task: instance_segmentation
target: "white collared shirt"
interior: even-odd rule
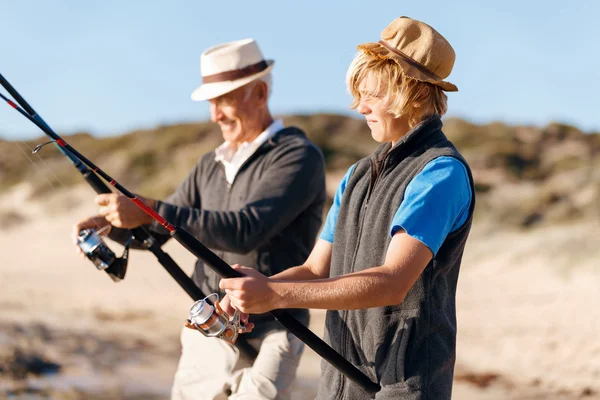
[[[222,163],[225,169],[226,180],[229,184],[233,183],[235,176],[244,162],[264,143],[272,137],[278,132],[284,128],[283,122],[280,118],[271,123],[268,127],[251,142],[244,142],[237,147],[237,151],[228,140],[215,149],[215,161]]]

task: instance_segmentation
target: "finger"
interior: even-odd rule
[[[78,236],[81,229],[80,229],[78,225],[74,225],[76,226],[73,226],[71,234],[72,243],[76,245],[78,244]]]
[[[117,227],[122,227],[122,221],[119,214],[114,212],[108,212],[104,217],[110,224],[111,225]]]
[[[253,323],[247,323],[243,329],[240,329],[240,333],[248,333],[252,331],[255,326],[255,324]]]
[[[249,269],[251,270],[254,268],[247,267],[239,264],[235,264],[231,266],[233,269],[241,272],[249,270]]]
[[[109,204],[110,202],[110,200],[113,195],[112,193],[108,194],[100,194],[95,197],[95,202],[97,205],[104,206]]]
[[[234,299],[239,302],[238,303],[246,297],[243,291],[234,289],[226,289],[225,291],[229,297],[231,302],[232,299]]]
[[[231,300],[231,306],[235,309],[244,313],[243,308],[241,301],[232,297]]]
[[[127,228],[124,223],[124,221],[120,218],[118,214],[112,214],[111,225],[117,228]]]
[[[106,218],[108,214],[110,214],[112,211],[110,207],[106,206],[101,206],[99,209],[99,214],[105,217]]]
[[[114,215],[111,213],[107,213],[104,217],[108,223],[109,222],[112,226],[112,220],[114,219]]]
[[[184,323],[184,325],[185,327],[193,330],[197,330],[195,326],[191,323],[189,319],[186,319]]]
[[[221,300],[219,300],[219,305],[223,311],[229,315],[231,317],[232,317],[235,310],[231,303],[230,299],[227,295]]]
[[[252,329],[254,329],[254,323],[250,322],[251,323],[247,324],[243,332],[241,333],[248,333],[252,332]]]
[[[239,299],[235,298],[234,299],[233,291],[229,289],[225,289],[225,292],[229,300],[229,304],[232,306],[234,306],[234,301],[239,301]]]
[[[219,288],[223,290],[230,289],[237,289],[239,288],[241,283],[241,279],[239,278],[227,278],[225,279],[221,279],[219,283]]]
[[[255,269],[250,267],[242,266],[240,266],[235,270],[241,273],[243,275],[249,277],[260,277],[263,275]]]
[[[236,268],[236,271],[240,272],[242,275],[247,276],[248,274],[248,270],[249,270],[253,269],[248,267],[242,266],[240,266]]]
[[[72,241],[74,244],[78,244],[78,242],[79,232],[84,229],[86,229],[90,227],[95,227],[94,221],[93,217],[88,219],[79,221],[79,222],[74,225],[73,224],[71,235]]]
[[[245,276],[255,276],[256,274],[254,273],[256,270],[250,267],[244,266],[239,264],[235,264],[231,266],[235,270]]]
[[[237,299],[235,299],[230,296],[230,299],[229,306],[234,309],[237,310],[237,308],[236,303]]]
[[[99,233],[101,237],[102,236],[106,236],[110,233],[112,226],[110,223],[105,225],[106,227],[104,230]],[[105,226],[101,226],[101,228],[103,227]]]
[[[76,254],[82,257],[83,258],[85,258],[85,255],[79,246],[76,246],[75,249]]]
[[[118,228],[124,228],[124,226],[123,222],[117,213],[109,213],[105,218],[110,224],[110,225],[115,227]]]
[[[92,217],[84,219],[78,221],[77,223],[73,225],[72,229],[72,233],[74,237],[78,236],[80,231],[91,227],[96,227],[97,223],[96,217]]]

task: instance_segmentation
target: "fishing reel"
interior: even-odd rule
[[[104,270],[110,276],[113,281],[117,282],[124,279],[127,268],[129,250],[133,237],[131,237],[125,244],[125,249],[122,257],[116,257],[115,253],[105,244],[100,235],[107,227],[97,231],[93,228],[80,230],[77,240],[77,244],[88,259],[92,261],[98,270]]]
[[[187,322],[207,337],[217,337],[233,345],[236,341],[240,333],[246,332],[246,325],[242,324],[238,310],[236,309],[232,318],[219,306],[219,297],[217,293],[212,293],[204,298],[195,302],[192,306],[189,312],[189,318]],[[210,299],[213,296],[215,299],[212,305]]]

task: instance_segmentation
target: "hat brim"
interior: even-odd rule
[[[274,60],[266,60],[267,65],[268,65],[266,69],[258,73],[236,80],[218,82],[203,84],[192,92],[191,97],[193,101],[203,101],[212,99],[223,95],[241,87],[251,82],[259,79],[267,75],[272,69],[274,65]]]
[[[419,81],[433,84],[445,91],[452,92],[458,91],[457,86],[447,81],[437,80],[432,78],[413,66],[403,59],[390,51],[384,46],[379,43],[373,42],[369,42],[357,46],[358,50],[365,52],[365,53],[381,59],[391,59],[397,63],[408,77]]]

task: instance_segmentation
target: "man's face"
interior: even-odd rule
[[[261,105],[261,97],[257,86],[265,82],[253,82],[235,90],[213,99],[209,100],[210,106],[211,121],[217,123],[220,127],[224,140],[236,144],[240,144],[246,141],[249,136],[256,135],[255,131],[260,123],[258,111]]]
[[[382,143],[387,142],[396,142],[404,134],[402,127],[406,124],[402,117],[397,118],[389,112],[390,102],[385,96],[384,88],[380,88],[379,93],[377,90],[377,85],[371,74],[360,82],[358,89],[360,96],[360,100],[357,111],[365,116],[368,125],[371,130],[372,137],[378,142]]]

